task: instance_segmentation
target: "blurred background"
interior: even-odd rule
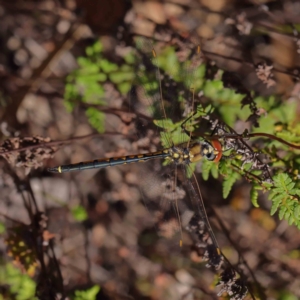
[[[295,126],[299,123],[300,19],[300,1],[171,0],[167,1],[83,0],[0,1],[0,134],[2,146],[0,174],[1,197],[0,204],[1,256],[0,299],[84,299],[230,299],[217,296],[218,289],[213,286],[219,279],[205,264],[190,241],[182,249],[175,244],[161,239],[140,193],[141,180],[149,165],[129,165],[113,168],[66,174],[49,174],[48,167],[105,157],[128,155],[157,149],[160,137],[137,139],[133,122],[136,112],[130,105],[129,91],[135,76],[135,38],[147,37],[159,42],[163,59],[168,60],[168,52],[162,51],[171,39],[179,37],[181,50],[186,45],[200,45],[204,70],[201,79],[205,105],[213,105],[218,117],[240,133],[244,130],[264,132],[273,132],[276,126]],[[258,197],[259,207],[253,206],[250,199],[251,186],[244,178],[237,181],[226,199],[223,198],[222,177],[204,179],[197,174],[209,218],[223,253],[241,273],[251,292],[246,299],[281,299],[292,300],[300,298],[300,230],[269,214],[271,203],[262,192]],[[144,178],[142,184],[155,190],[154,182]],[[235,96],[235,92],[248,95],[247,100]]]

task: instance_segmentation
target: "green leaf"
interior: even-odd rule
[[[223,90],[224,89],[223,84],[224,83],[220,80],[207,80],[205,84],[204,91],[205,95],[213,97],[215,97],[217,91]]]
[[[85,51],[87,56],[92,56],[94,53],[93,47],[87,47]]]
[[[179,81],[180,67],[180,63],[179,63],[177,55],[176,55],[174,47],[166,47],[163,51],[156,59],[154,57],[152,60],[155,65],[157,65],[166,72],[172,76],[175,81]]]
[[[125,81],[131,81],[133,79],[134,75],[132,72],[125,72],[119,71],[121,72],[117,72],[111,73],[109,74],[109,78],[112,82],[116,84],[121,83]]]
[[[84,291],[75,291],[75,295],[74,300],[96,300],[97,294],[99,293],[100,289],[100,288],[97,284],[89,289]]]
[[[250,192],[250,198],[252,203],[254,207],[259,207],[259,205],[257,201],[258,201],[258,192],[255,185],[253,185]]]
[[[212,171],[213,166],[215,163],[211,161],[205,160],[205,158],[202,162],[202,177],[205,181],[208,180],[211,169]]]
[[[224,178],[223,185],[223,197],[225,200],[228,196],[231,190],[234,183],[239,179],[240,175],[236,173],[233,173]]]
[[[290,210],[289,212],[286,208],[286,210],[284,215],[284,219],[286,220],[290,220],[289,219],[291,216]]]
[[[81,98],[81,99],[84,103],[93,104],[97,104],[102,105],[106,103],[102,100],[102,96],[103,97],[105,92],[102,86],[97,83],[90,82],[88,86],[84,89],[83,95]]]
[[[161,143],[163,148],[167,148],[171,146],[170,143],[171,137],[169,133],[163,131],[161,132],[160,133],[160,137]]]
[[[77,206],[76,206],[72,208],[71,209],[72,216],[73,216],[75,220],[81,222],[87,219],[88,217],[87,213],[84,207],[80,205],[79,205]]]
[[[300,215],[300,205],[296,206],[296,207],[294,211],[294,214],[297,219],[299,219]]]
[[[281,203],[282,197],[282,195],[278,194],[280,195],[276,195],[273,199],[271,199],[273,203],[272,202],[272,206],[270,214],[273,215],[274,215]]]
[[[281,206],[279,210],[279,219],[282,220],[286,212],[286,207],[282,206]]]
[[[99,62],[99,66],[103,71],[105,73],[109,73],[114,72],[118,70],[118,65],[115,64],[105,59],[101,59]]]
[[[274,181],[274,187],[270,187],[269,199],[272,200],[271,216],[279,209],[279,220],[286,219],[290,225],[295,224],[298,228],[300,224],[299,214],[300,216],[300,207],[299,200],[297,197],[299,194],[299,189],[296,188],[296,182],[294,182],[288,174],[284,173],[280,173],[273,177]]]
[[[213,177],[213,178],[218,179],[219,175],[219,173],[218,164],[215,162],[214,161],[211,169],[211,173]]]
[[[191,178],[194,172],[196,167],[196,163],[192,163],[188,165],[186,165],[186,174],[187,178]]]
[[[92,83],[94,84],[100,82],[105,82],[107,79],[107,75],[103,73],[100,73],[97,69],[97,73],[95,74],[91,72],[92,73],[84,74],[82,75],[77,77],[76,84],[81,84],[87,87],[88,88],[91,84]]]
[[[295,222],[294,216],[292,215],[286,220],[288,220],[288,224],[291,225]]]
[[[277,189],[281,189],[280,188],[285,191],[288,192],[294,187],[294,184],[288,174],[282,173],[281,173],[276,176],[274,176],[274,182]]]
[[[6,264],[5,266],[1,266],[0,279],[0,284],[3,285],[7,285],[9,289],[10,293],[15,294],[14,298],[12,299],[23,300],[38,300],[35,296],[36,285],[34,281],[27,275],[26,274],[22,274],[19,269],[18,269],[11,264]]]
[[[295,195],[300,196],[300,189],[297,189],[293,191],[293,195]]]
[[[228,166],[228,161],[226,160],[221,160],[219,163],[219,170],[221,174],[225,177],[226,177],[232,173],[231,167],[230,169]]]
[[[95,42],[93,46],[92,46],[94,54],[100,54],[103,50],[103,46],[101,42],[100,41],[99,39],[97,42]]]
[[[153,121],[156,126],[164,129],[165,130],[170,130],[174,128],[174,125],[172,120],[170,119],[163,119],[161,120],[155,120]]]
[[[0,234],[4,234],[6,230],[5,224],[1,222],[0,223]]]
[[[131,64],[132,65],[136,60],[135,56],[133,52],[130,52],[124,56],[124,59],[127,64]]]
[[[88,118],[89,122],[98,132],[103,133],[105,130],[104,122],[105,118],[105,114],[102,112],[96,109],[96,108],[91,107],[86,110],[86,114]]]
[[[77,62],[81,68],[89,68],[91,66],[91,62],[89,58],[83,57],[78,57],[77,60]],[[97,66],[96,67],[98,70]]]
[[[129,92],[131,87],[131,83],[127,82],[123,82],[118,84],[118,88],[119,92],[123,95],[125,95]]]

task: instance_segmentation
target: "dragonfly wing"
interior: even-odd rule
[[[185,238],[187,232],[191,233],[197,247],[202,249],[202,254],[208,257],[209,263],[217,269],[220,266],[222,258],[217,256],[220,254],[218,245],[208,220],[206,214],[201,194],[197,184],[192,179],[187,177],[186,170],[184,165],[174,165],[162,166],[160,160],[148,165],[151,168],[146,171],[145,165],[143,165],[141,177],[144,179],[140,186],[142,198],[153,219],[153,225],[159,236],[169,240],[170,245],[179,247],[187,241]]]
[[[138,37],[136,40],[138,63],[135,71],[136,77],[129,96],[130,106],[137,113],[136,126],[139,139],[147,134],[147,126],[156,132],[158,132],[164,148],[170,147],[175,144],[181,144],[188,141],[190,137],[180,126],[183,120],[191,116],[200,102],[201,94],[202,79],[205,69],[198,71],[202,61],[201,56],[197,51],[197,47],[190,43],[183,43],[178,37],[168,42],[158,42],[154,43],[149,39]]]
[[[193,209],[194,214],[186,228],[192,235],[195,242],[198,247],[204,250],[204,259],[208,261],[208,266],[212,266],[216,270],[220,269],[223,262],[223,257],[207,216],[200,188],[196,178],[193,172],[190,179],[185,174],[184,184],[188,193],[189,202]],[[187,173],[183,165],[183,173]]]

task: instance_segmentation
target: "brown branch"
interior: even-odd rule
[[[263,137],[275,140],[290,147],[300,150],[300,145],[293,144],[286,141],[274,135],[266,133],[247,133],[245,134],[237,134],[215,135],[211,136],[209,135],[205,135],[203,136],[207,139],[218,139],[226,137],[229,138],[237,139],[241,139],[257,137]]]
[[[300,149],[300,145],[296,145],[288,142],[282,139],[271,134],[263,133],[253,133],[246,135],[250,137],[255,137],[259,136],[260,137],[264,137],[275,140],[288,146],[296,149]]]
[[[45,147],[52,147],[59,146],[65,144],[71,143],[71,142],[87,138],[92,138],[104,135],[122,135],[125,137],[129,138],[134,139],[135,137],[131,135],[123,135],[122,133],[114,132],[106,132],[104,133],[94,133],[82,136],[79,136],[70,138],[63,140],[53,141],[46,143],[42,143],[34,145],[19,148],[6,151],[0,151],[0,155],[4,154],[8,154],[10,153],[23,151],[33,149]]]

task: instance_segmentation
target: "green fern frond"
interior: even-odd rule
[[[210,173],[213,177],[213,178],[217,179],[219,175],[218,164],[214,163],[216,162],[209,161],[205,159],[204,159],[202,163],[202,177],[204,180],[208,180]]]
[[[4,299],[17,299],[24,300],[28,299],[37,300],[39,299],[35,296],[36,286],[35,282],[26,274],[22,274],[20,270],[12,265],[13,264],[8,263],[8,264],[0,266],[1,267],[0,278],[0,282],[1,286],[7,286],[9,291],[10,297]]]
[[[300,190],[295,187],[295,182],[290,178],[288,174],[282,173],[274,176],[274,186],[271,190],[269,198],[272,202],[271,215],[274,215],[279,210],[279,218],[280,220],[284,219],[288,221],[289,225],[295,224],[300,230],[300,207],[299,200]]]
[[[210,170],[211,172],[212,177],[216,179],[219,177],[219,173],[218,164],[214,162],[213,163],[213,164]]]
[[[241,177],[240,174],[235,171],[231,166],[231,162],[228,160],[221,160],[219,163],[219,171],[222,175],[224,177],[223,186],[223,197],[224,199],[228,197],[229,194],[234,183]]]
[[[279,132],[276,134],[278,137],[283,139],[288,142],[295,143],[299,143],[300,137],[293,132],[285,130],[282,130],[284,131]]]
[[[234,172],[233,172],[225,177],[224,176],[223,187],[223,197],[224,199],[227,198],[231,190],[234,183],[239,179],[240,179],[240,175],[238,173]]]

